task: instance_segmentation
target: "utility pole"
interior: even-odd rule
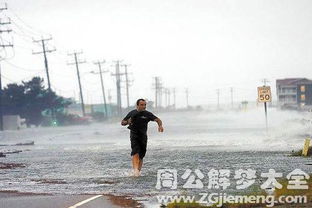
[[[2,88],[2,82],[1,69],[1,65],[0,67],[0,130],[2,131],[4,130],[3,125],[3,110],[2,99],[3,95]]]
[[[161,109],[162,105],[162,101],[163,91],[163,86],[161,82],[159,80],[158,87],[158,105]]]
[[[102,69],[101,65],[105,63],[105,61],[99,62],[101,61],[94,62],[95,65],[98,65],[99,69],[99,72],[98,73],[92,72],[90,73],[99,74],[100,76],[101,83],[102,93],[104,104],[104,108],[105,112],[104,115],[107,119],[108,116],[107,107],[106,97],[105,94],[105,90],[104,85],[103,76],[102,74],[110,71],[102,71]]]
[[[267,110],[267,102],[264,102],[265,113],[266,125],[266,130],[268,134],[268,125]],[[267,83],[271,82],[265,78],[263,80],[262,78],[263,86],[263,87],[267,86]],[[271,104],[272,106],[272,103]]]
[[[160,101],[159,103],[160,100],[159,96],[160,84],[160,78],[159,77],[155,77],[155,91],[156,95],[154,96],[156,96],[155,101],[156,99],[156,108],[160,107],[159,106]]]
[[[231,92],[231,107],[233,110],[233,87],[230,88]]]
[[[154,77],[155,81],[155,107],[157,110],[158,106],[158,77]]]
[[[131,66],[128,64],[124,64],[120,66],[126,67],[125,68],[125,72],[126,82],[126,88],[127,104],[127,108],[128,108],[130,107],[129,94],[130,81],[128,75],[129,75],[128,70],[128,66]]]
[[[171,102],[170,104],[171,98],[170,100],[171,94],[171,92],[169,88],[167,88],[168,98],[168,106],[170,106]]]
[[[176,88],[173,88],[173,93],[174,105],[174,109],[176,109]]]
[[[56,49],[50,50],[46,49],[46,42],[52,40],[51,36],[50,38],[46,39],[42,38],[41,40],[33,40],[33,42],[37,43],[41,43],[42,47],[42,51],[38,52],[33,52],[33,55],[39,54],[43,54],[44,58],[44,62],[46,73],[48,84],[48,89],[50,93],[51,91],[51,86],[49,72],[47,56],[47,53],[50,53],[56,51]]]
[[[188,110],[189,107],[189,90],[187,87],[185,91],[186,95],[186,104]]]
[[[44,58],[44,62],[46,73],[48,85],[48,90],[51,96],[52,89],[51,91],[51,85],[49,73],[48,62],[47,57],[47,53],[50,53],[55,51],[56,50],[55,48],[52,50],[47,50],[46,47],[46,41],[49,41],[53,39],[51,37],[47,39],[42,38],[41,40],[33,40],[33,42],[38,43],[38,42],[42,44],[42,51],[38,52],[33,52],[33,55],[39,54],[43,54]],[[55,120],[55,110],[53,106],[52,106],[50,110],[51,110],[51,115],[53,120]]]
[[[155,108],[158,109],[158,97],[159,83],[159,77],[155,77]]]
[[[154,81],[155,81],[154,85],[155,93],[155,109],[158,109],[159,105],[160,107],[159,103],[160,99],[159,98],[161,86],[160,88],[161,84],[160,83],[160,77],[154,77]]]
[[[80,94],[81,107],[83,116],[87,115],[85,113],[85,109],[83,95],[81,81],[80,79],[79,64],[86,63],[86,61],[79,61],[77,57],[77,55],[79,55],[83,53],[84,52],[75,52],[73,53],[69,53],[68,56],[74,56],[74,61],[76,62],[72,63],[68,63],[68,65],[75,65],[76,67],[76,69],[78,81],[79,86]]]
[[[164,90],[163,83],[159,83],[159,106],[162,107],[163,101],[163,94]]]
[[[166,108],[168,105],[168,97],[167,88],[163,88],[163,89],[165,96],[165,103],[164,107]]]
[[[262,78],[263,86],[267,86],[265,85],[270,82],[270,81],[265,78],[263,80]]]
[[[1,62],[0,65],[0,131],[3,131],[3,111],[2,96],[3,98],[2,83],[1,66]],[[13,44],[9,43],[10,44],[0,44],[0,48],[1,46],[5,51],[5,48],[9,47],[13,47]],[[9,29],[4,30],[0,29],[0,34],[4,33],[5,32],[9,33],[12,32],[12,31],[13,30]],[[0,26],[5,25],[9,25],[12,23],[9,21],[7,22],[0,22]],[[0,8],[0,12],[7,10],[7,5],[6,3],[4,8]],[[5,57],[0,57],[0,63],[4,58]]]
[[[217,108],[219,109],[220,108],[220,104],[219,100],[220,96],[220,89],[217,89]]]
[[[267,86],[267,83],[271,82],[267,79],[265,77],[263,80],[262,78],[263,86]],[[267,105],[265,101],[264,106],[265,104],[265,110],[267,107]],[[272,107],[272,102],[269,102],[270,107]]]
[[[170,105],[170,89],[168,88],[163,88],[163,89],[165,96],[165,107],[169,107]]]
[[[109,89],[108,90],[108,101],[111,106],[112,100],[111,91],[113,90]]]
[[[122,111],[121,94],[121,84],[120,86],[121,80],[121,75],[124,75],[124,73],[120,73],[120,61],[118,60],[114,62],[116,63],[115,66],[115,74],[111,74],[111,75],[116,77],[116,81],[117,95],[117,110],[118,116],[121,116]]]

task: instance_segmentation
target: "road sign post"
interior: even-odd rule
[[[266,130],[268,133],[268,126],[267,109],[267,102],[271,102],[272,98],[271,97],[271,91],[270,86],[261,86],[263,87],[258,87],[258,102],[260,102],[264,103],[265,114],[266,126]]]

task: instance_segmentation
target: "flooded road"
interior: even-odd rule
[[[312,114],[282,111],[278,111],[274,109],[269,109],[269,133],[266,133],[263,109],[259,108],[245,112],[198,112],[166,113],[158,114],[164,123],[165,133],[157,133],[157,123],[150,123],[148,133],[149,137],[147,154],[144,160],[142,177],[136,178],[131,177],[130,149],[129,132],[127,128],[120,126],[119,122],[106,124],[94,124],[86,126],[26,129],[19,131],[8,131],[1,133],[0,144],[13,144],[26,141],[35,141],[35,146],[0,146],[0,150],[23,150],[18,154],[11,154],[4,158],[0,158],[0,162],[13,163],[23,163],[27,167],[12,169],[0,169],[0,190],[14,190],[22,192],[76,194],[99,194],[104,193],[120,195],[130,195],[149,204],[155,203],[155,195],[164,194],[167,190],[159,190],[155,188],[157,181],[157,170],[166,168],[178,170],[178,187],[174,192],[195,192],[199,190],[186,190],[182,188],[186,181],[180,178],[187,169],[200,169],[205,176],[203,183],[207,191],[207,174],[210,169],[229,169],[232,177],[235,170],[249,168],[257,171],[257,177],[262,172],[267,172],[271,168],[283,173],[283,177],[293,170],[298,168],[308,173],[312,173],[311,158],[289,157],[289,153],[302,147],[306,135],[312,132],[310,124],[300,122],[303,118],[308,119]],[[235,193],[235,181],[225,191]]]

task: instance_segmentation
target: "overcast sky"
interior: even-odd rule
[[[130,64],[129,70],[134,81],[130,93],[132,103],[139,97],[155,100],[152,85],[154,76],[160,76],[165,87],[176,88],[178,105],[185,106],[185,88],[189,88],[190,105],[218,103],[216,89],[220,89],[220,103],[230,103],[230,87],[234,88],[234,101],[250,100],[254,101],[257,96],[256,86],[262,85],[261,79],[269,79],[275,95],[275,80],[280,78],[301,77],[312,78],[312,1],[308,0],[181,0],[57,0],[50,1],[34,0],[7,0],[8,10],[0,13],[2,22],[7,17],[11,18],[12,23],[9,27],[14,30],[9,34],[2,34],[2,42],[13,41],[14,52],[8,48],[0,54],[6,59],[1,62],[4,84],[30,79],[34,75],[40,75],[46,80],[42,55],[32,55],[32,51],[41,51],[40,45],[33,43],[31,37],[38,39],[42,36],[46,38],[51,35],[53,39],[48,45],[49,49],[57,48],[55,52],[48,54],[52,88],[64,96],[78,98],[78,84],[74,66],[70,66],[65,63],[73,61],[72,57],[67,56],[68,52],[83,50],[81,59],[88,62],[80,65],[85,101],[89,103],[98,103],[102,101],[99,77],[87,72],[97,69],[92,61],[105,59],[107,63],[104,68],[113,72],[112,61],[120,59],[126,64]],[[112,101],[116,100],[115,78],[108,73],[105,76],[105,88],[111,89]],[[1,25],[2,29],[8,28]]]

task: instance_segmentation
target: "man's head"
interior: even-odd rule
[[[144,111],[146,108],[146,101],[143,99],[138,99],[136,103],[137,110],[140,111]]]

